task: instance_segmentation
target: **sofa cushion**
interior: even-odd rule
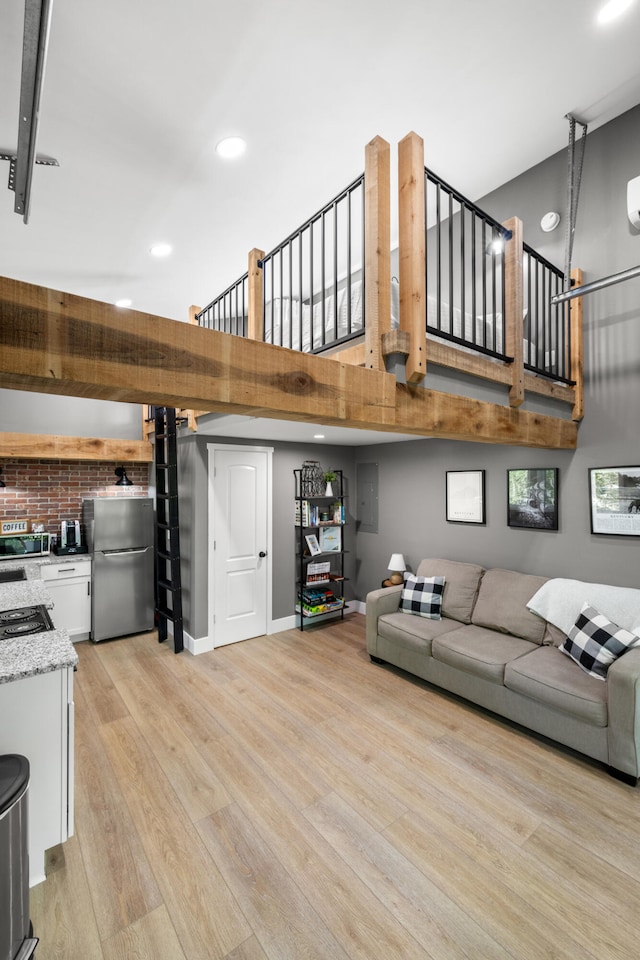
[[[559,650],[575,661],[587,674],[602,681],[606,680],[608,668],[614,661],[633,646],[640,644],[640,636],[618,626],[585,602],[575,623]]]
[[[543,577],[525,574],[496,568],[487,570],[482,579],[478,596],[473,612],[472,619],[473,624],[505,633],[536,643],[542,643],[546,622],[531,612],[526,604],[547,579]]]
[[[518,658],[536,649],[536,645],[528,641],[474,625],[468,625],[434,639],[432,643],[432,657],[451,666],[479,676],[498,684],[503,684],[505,665],[514,658]]]
[[[400,647],[430,656],[433,638],[452,631],[460,629],[460,622],[449,619],[434,620],[410,616],[399,611],[383,615],[378,620],[378,634],[382,639],[392,642]]]
[[[598,727],[604,727],[608,725],[607,685],[577,669],[573,663],[554,646],[541,646],[524,656],[511,661],[506,667],[504,682],[506,687],[529,698]],[[526,724],[526,715],[521,721]]]
[[[403,579],[403,588],[401,593],[400,608],[402,612],[423,617],[429,619],[441,619],[442,594],[444,590],[445,580],[443,576],[427,577],[418,576],[405,572]]]
[[[442,615],[466,624],[470,623],[473,609],[484,568],[475,564],[441,559],[423,559],[418,566],[417,575],[423,577],[444,576],[445,582],[442,604]]]

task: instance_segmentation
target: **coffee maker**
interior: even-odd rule
[[[77,520],[66,520],[61,522],[61,529],[57,544],[54,548],[54,552],[59,555],[87,553],[87,545],[82,543],[80,522]]]

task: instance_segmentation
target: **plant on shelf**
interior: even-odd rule
[[[332,497],[333,495],[332,482],[336,480],[337,474],[333,471],[326,471],[323,475],[323,479],[326,485],[325,496]]]

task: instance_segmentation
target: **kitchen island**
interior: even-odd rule
[[[29,759],[31,774],[29,792],[29,861],[31,886],[45,879],[44,864],[45,851],[73,835],[73,753],[74,735],[73,672],[78,659],[67,631],[55,629],[0,640],[0,753],[19,753]],[[24,607],[42,605],[51,611],[55,628],[55,614],[53,602],[41,577],[41,568],[48,558],[1,561],[0,570],[25,569],[26,579],[9,583],[0,583],[0,613]]]

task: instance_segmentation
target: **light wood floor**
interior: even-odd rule
[[[640,855],[640,791],[612,779],[598,766],[531,736],[392,669],[371,665],[364,649],[364,618],[354,613],[340,623],[303,633],[291,631],[230,646],[200,657],[176,656],[152,634],[107,643],[78,645],[80,663],[76,679],[76,834],[52,855],[47,880],[32,890],[32,914],[41,960],[313,960],[458,960],[544,960],[629,960],[639,953]]]

